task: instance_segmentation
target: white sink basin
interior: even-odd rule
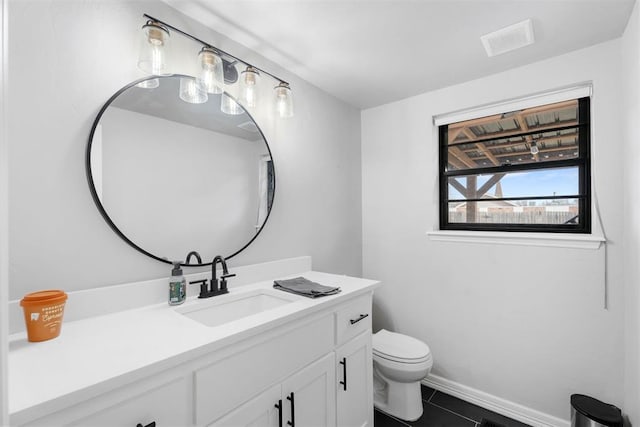
[[[257,290],[212,297],[208,300],[201,300],[194,304],[176,309],[177,312],[189,318],[211,327],[220,325],[246,317],[274,309],[298,300],[298,297],[284,292],[270,289],[257,289]]]

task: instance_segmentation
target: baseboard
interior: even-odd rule
[[[559,418],[481,391],[461,384],[436,375],[431,374],[421,382],[424,385],[492,411],[535,427],[570,427],[570,421]]]

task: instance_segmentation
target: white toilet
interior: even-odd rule
[[[429,347],[421,341],[411,337],[383,329],[373,335],[372,345],[373,349],[374,395],[374,406],[380,410],[403,420],[414,421],[421,417],[423,410],[420,381],[429,373],[433,365],[433,360]]]

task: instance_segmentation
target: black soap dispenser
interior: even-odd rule
[[[171,276],[169,279],[169,296],[168,305],[179,305],[185,302],[186,298],[186,281],[183,275],[180,262],[178,261],[173,261],[173,267]]]

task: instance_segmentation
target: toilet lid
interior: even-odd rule
[[[424,359],[431,354],[428,346],[420,340],[401,334],[392,332],[383,329],[373,335],[372,344],[374,353],[389,359],[412,360]]]

